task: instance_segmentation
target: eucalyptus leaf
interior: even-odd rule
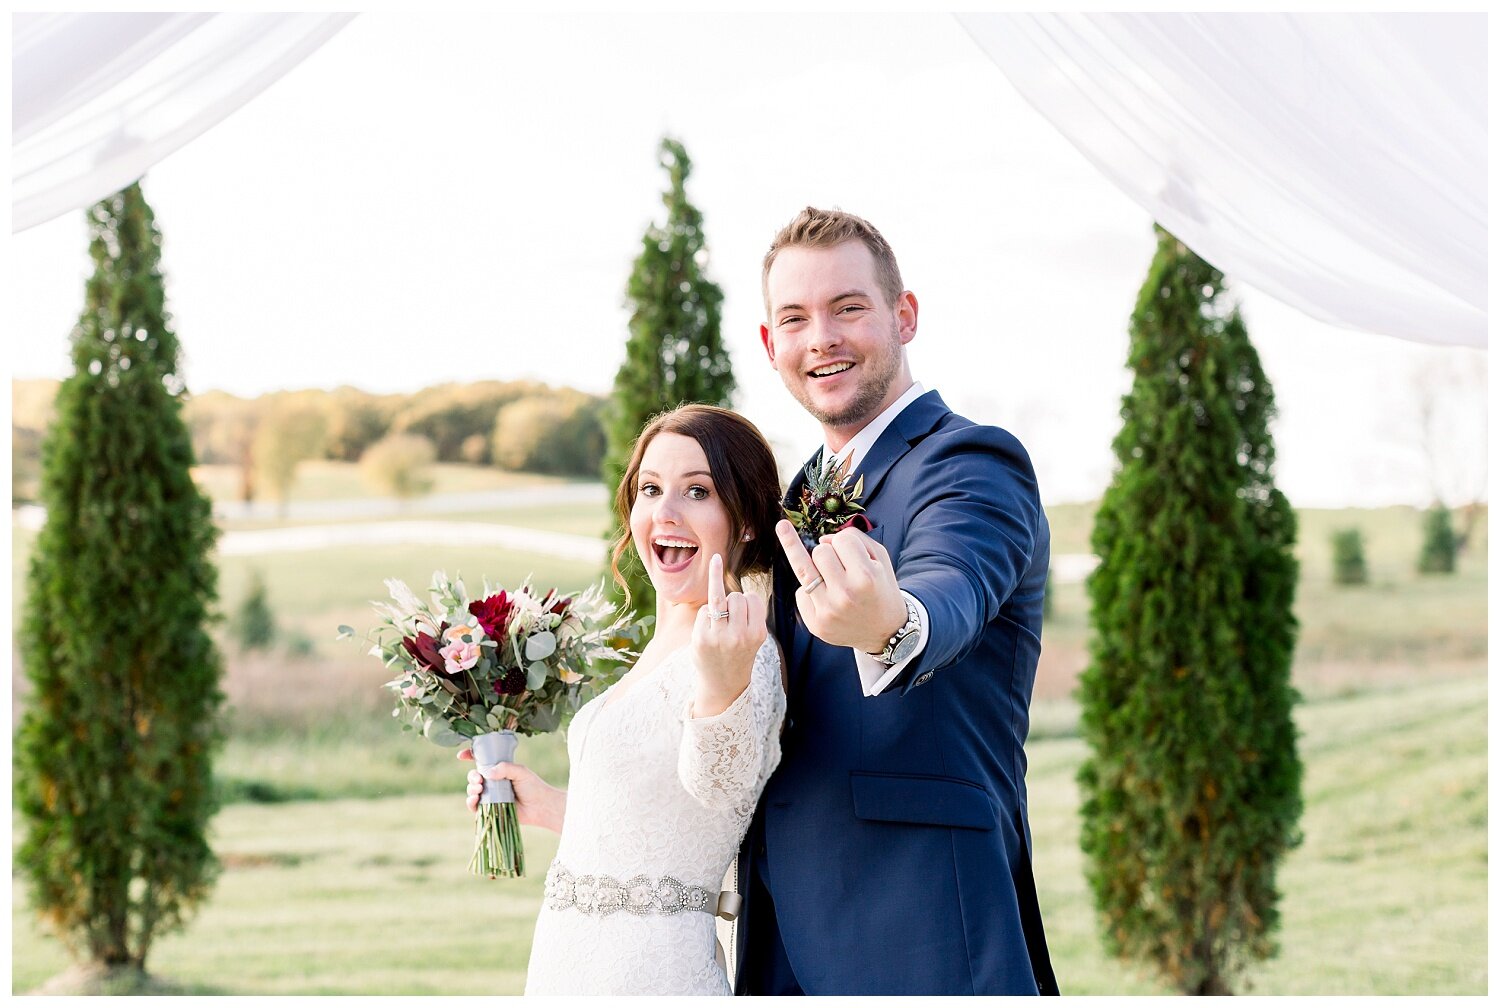
[[[464,737],[455,731],[439,718],[430,718],[423,726],[423,735],[436,744],[443,746],[458,746],[464,741]]]
[[[534,732],[551,732],[556,730],[560,724],[561,714],[555,705],[540,707],[535,709],[529,721],[529,729]]]
[[[537,661],[531,663],[527,670],[526,683],[528,690],[535,691],[541,688],[547,680],[548,668],[543,662]]]
[[[501,726],[501,720],[492,712],[486,713],[486,721],[490,728],[498,731]]]
[[[335,639],[346,639],[354,636],[354,629],[346,625],[341,624],[337,628],[338,637]]]
[[[550,657],[556,650],[556,637],[551,631],[541,631],[528,638],[525,651],[527,660],[536,661]]]

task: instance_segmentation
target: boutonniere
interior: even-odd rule
[[[859,476],[850,487],[852,477],[848,471],[848,460],[841,464],[834,456],[821,463],[810,463],[805,470],[806,480],[796,509],[784,508],[785,515],[797,530],[804,545],[811,551],[821,537],[853,526],[864,532],[872,531],[875,525],[865,514],[859,499],[863,492],[863,475]]]

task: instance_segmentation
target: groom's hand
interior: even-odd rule
[[[907,622],[907,612],[890,557],[882,545],[854,527],[823,537],[809,554],[791,523],[783,519],[776,526],[776,534],[800,587],[795,594],[798,609],[809,631],[828,644],[857,648],[873,655],[884,649],[891,635]]]

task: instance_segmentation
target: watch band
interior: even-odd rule
[[[873,656],[878,661],[888,666],[896,664],[910,652],[912,645],[902,646],[905,641],[919,636],[922,628],[919,612],[910,598],[903,596],[907,611],[907,621],[890,637],[886,646],[881,652]]]

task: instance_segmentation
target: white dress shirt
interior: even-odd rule
[[[912,402],[925,392],[921,384],[914,382],[903,395],[863,428],[847,443],[842,451],[834,454],[825,442],[819,461],[833,455],[841,462],[852,459],[847,473],[857,479],[859,464],[893,420]],[[929,623],[926,609],[918,599],[903,589],[901,594],[915,606],[923,628],[917,648],[911,655],[895,665],[887,666],[875,657],[857,648],[851,647],[865,697],[878,696],[925,648]]]

